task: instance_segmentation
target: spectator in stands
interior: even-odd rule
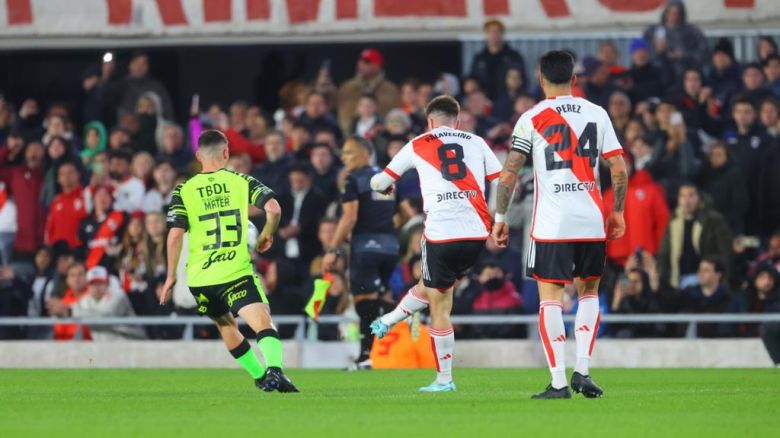
[[[124,233],[121,239],[121,248],[118,257],[118,271],[120,283],[130,302],[135,313],[143,315],[149,313],[147,310],[154,301],[153,293],[150,289],[150,281],[154,278],[154,274],[151,270],[151,261],[148,252],[148,237],[146,233],[143,213],[137,212],[130,216]]]
[[[15,140],[7,142],[7,147],[0,149],[0,179],[5,185],[6,192],[14,201],[17,212],[17,223],[22,225],[18,227],[14,249],[16,259],[32,261],[34,253],[42,246],[46,217],[45,209],[40,201],[44,183],[44,163],[45,153],[43,145],[40,141],[30,140],[22,150],[20,142]],[[24,160],[17,164],[11,164],[9,158],[12,159],[21,154]]]
[[[50,113],[46,120],[45,127],[46,129],[41,139],[44,144],[48,145],[51,140],[56,137],[64,138],[69,144],[75,145],[79,145],[78,139],[70,129],[69,131],[69,125],[64,116],[57,113]]]
[[[775,98],[780,98],[780,55],[774,53],[767,56],[762,63],[764,73],[766,77],[766,82],[770,91],[774,94]]]
[[[649,26],[644,32],[643,37],[653,48],[656,59],[662,62],[668,62],[674,66],[676,78],[680,78],[684,68],[701,66],[705,63],[709,53],[709,46],[701,30],[696,26],[688,22],[685,4],[680,0],[670,0],[663,12],[659,24]]]
[[[146,190],[144,183],[138,178],[132,175],[131,164],[132,156],[128,150],[120,150],[118,151],[112,151],[109,157],[109,174],[114,190],[114,209],[126,212],[132,212],[143,208],[143,200]]]
[[[57,169],[57,180],[61,189],[60,194],[55,197],[51,203],[45,229],[45,242],[50,245],[60,241],[65,241],[72,249],[79,248],[82,244],[77,237],[81,220],[88,215],[87,207],[82,187],[80,183],[80,176],[78,168],[73,162],[63,162]]]
[[[739,98],[734,103],[732,114],[736,129],[725,132],[724,136],[729,152],[729,156],[733,158],[737,167],[745,178],[746,188],[749,196],[744,233],[751,235],[762,235],[766,230],[766,217],[761,215],[767,206],[761,204],[761,200],[766,199],[766,191],[771,189],[761,184],[763,167],[767,165],[766,157],[770,151],[771,145],[757,121],[756,111],[752,101],[747,98]]]
[[[273,131],[266,135],[264,143],[265,153],[267,158],[265,162],[258,166],[252,171],[252,175],[264,184],[270,188],[277,194],[285,193],[288,189],[287,174],[291,165],[291,157],[285,152],[285,141],[282,133],[277,131]]]
[[[41,195],[41,202],[45,205],[49,205],[60,190],[57,180],[57,172],[60,165],[65,162],[78,163],[78,155],[74,153],[67,141],[62,137],[52,137],[46,147],[47,156],[45,162],[44,186]]]
[[[495,18],[484,23],[483,28],[486,44],[485,48],[474,56],[471,63],[470,74],[485,87],[484,91],[489,99],[494,100],[498,98],[508,69],[513,66],[517,67],[521,72],[525,72],[525,66],[523,57],[506,43],[504,39],[505,29],[504,24]]]
[[[502,315],[523,313],[523,302],[513,283],[505,278],[505,271],[498,265],[487,262],[480,267],[477,278],[479,291],[472,305],[474,314],[487,315]],[[517,330],[515,326],[509,325],[500,326],[496,325],[478,326],[473,328],[477,337],[496,338],[515,337]]]
[[[377,114],[377,105],[376,98],[372,95],[364,95],[359,99],[355,116],[350,124],[349,135],[357,135],[371,140],[377,132],[382,129],[382,120]]]
[[[525,86],[524,73],[518,66],[511,66],[506,71],[503,86],[498,96],[494,101],[492,114],[498,121],[505,122],[510,121],[514,112],[515,101],[524,91]]]
[[[711,146],[707,164],[703,169],[698,181],[702,193],[709,196],[712,208],[723,216],[733,233],[737,235],[743,235],[745,228],[745,218],[748,205],[749,194],[747,192],[744,176],[729,155],[728,149],[724,143],[718,142]]]
[[[164,127],[161,148],[156,157],[156,161],[167,161],[172,164],[177,173],[186,174],[190,175],[194,157],[191,149],[185,146],[184,141],[184,134],[181,127],[173,123],[169,123]]]
[[[173,120],[175,116],[170,96],[164,84],[150,75],[149,58],[145,52],[135,52],[132,56],[128,65],[128,73],[126,77],[118,80],[112,77],[115,67],[113,62],[105,63],[103,76],[106,81],[102,86],[101,90],[103,99],[110,105],[118,109],[119,116],[123,113],[131,113],[135,111],[137,101],[142,94],[152,92],[159,96],[161,102],[162,114],[165,119]]]
[[[698,284],[684,289],[681,295],[681,311],[685,313],[721,313],[725,311],[731,297],[725,282],[725,266],[720,259],[713,257],[705,257],[699,264],[697,274]],[[722,335],[718,324],[708,323],[697,323],[697,337],[716,337]]]
[[[147,213],[154,212],[162,212],[170,203],[173,189],[175,188],[177,174],[172,164],[168,161],[163,160],[156,163],[152,173],[153,179],[152,188],[146,192],[143,201],[143,211]]]
[[[738,311],[747,312],[780,313],[780,275],[777,270],[769,268],[761,268],[756,275],[752,283],[752,287],[740,296]],[[780,364],[780,323],[774,322],[767,322],[760,325],[758,332],[772,360],[776,366]]]
[[[66,282],[67,272],[70,266],[76,262],[75,253],[65,241],[57,241],[51,247],[52,258],[54,261],[54,270],[52,278],[52,289],[49,295],[55,297],[63,297],[67,288]]]
[[[141,151],[134,154],[131,164],[131,175],[139,179],[143,183],[145,188],[148,188],[152,183],[152,172],[154,167],[155,161],[153,157],[147,152]]]
[[[773,96],[773,92],[767,87],[763,70],[760,64],[753,63],[744,65],[742,75],[742,88],[739,95],[743,98],[750,99],[755,108],[765,99]]]
[[[310,131],[307,125],[300,121],[295,121],[293,124],[288,137],[287,149],[291,155],[291,160],[296,161],[304,160],[308,154],[308,149],[311,144],[312,131]]]
[[[16,238],[16,234],[18,229],[16,205],[12,199],[9,199],[8,191],[5,183],[0,180],[0,265],[7,265],[11,263],[13,259],[13,251]]]
[[[134,149],[131,140],[131,133],[126,129],[120,126],[115,126],[117,127],[112,128],[109,135],[108,140],[107,148],[110,150],[127,149]],[[98,151],[95,155],[99,154]]]
[[[770,55],[779,53],[777,44],[771,36],[764,35],[757,38],[757,44],[758,62],[763,62],[767,60]]]
[[[280,238],[278,243],[281,248],[281,254],[295,265],[298,280],[303,279],[307,275],[309,266],[313,258],[322,251],[322,247],[317,238],[317,226],[325,212],[325,200],[318,188],[312,186],[311,170],[301,163],[290,168],[289,173],[289,182],[290,190],[279,198],[279,202],[282,208],[282,216],[280,221],[278,233]]]
[[[714,47],[712,58],[712,62],[705,82],[712,88],[714,97],[722,107],[729,108],[733,97],[742,87],[742,80],[740,74],[740,67],[735,61],[733,45],[729,39],[725,38],[721,38]]]
[[[98,266],[90,269],[86,274],[87,285],[87,291],[73,303],[67,306],[63,312],[62,307],[53,306],[57,313],[51,312],[58,316],[72,316],[78,318],[111,317],[122,317],[135,316],[133,309],[125,293],[117,286],[115,281],[110,280],[108,271],[102,267]],[[146,338],[143,330],[138,327],[123,325],[96,325],[89,328],[91,339],[97,341],[110,341]]]
[[[137,120],[138,128],[135,132],[134,139],[137,150],[142,150],[155,155],[161,147],[164,128],[167,122],[163,115],[161,107],[160,97],[156,94],[152,92],[146,92],[139,97],[136,108],[135,119]],[[130,115],[125,115],[126,120],[130,120]]]
[[[626,166],[629,177],[629,183],[625,201],[625,213],[626,231],[624,236],[618,239],[607,242],[607,257],[610,262],[618,266],[624,266],[629,256],[638,252],[645,251],[654,256],[657,254],[669,219],[669,214],[662,186],[653,181],[652,175],[646,170],[635,171],[632,160],[627,155]],[[611,187],[604,191],[604,200],[603,204],[606,216],[611,212],[614,200],[614,193]]]
[[[492,104],[491,102],[482,91],[476,91],[465,97],[464,107],[470,111],[476,118],[476,134],[482,137],[487,137],[487,132],[499,122],[491,116],[492,110]]]
[[[116,265],[116,258],[121,248],[119,244],[127,222],[127,213],[112,207],[113,201],[111,186],[98,186],[93,189],[93,209],[91,214],[82,220],[79,229],[79,241],[83,243],[82,252],[86,266],[90,268],[100,265],[113,270]]]
[[[329,113],[325,98],[322,94],[312,91],[307,94],[305,102],[304,111],[299,117],[299,121],[311,132],[324,129],[331,130],[336,134],[337,138],[341,138],[342,134],[338,123],[335,118]],[[357,100],[359,105],[360,99]]]
[[[719,118],[720,104],[712,95],[712,88],[703,86],[703,78],[701,72],[697,69],[686,69],[683,75],[683,93],[676,106],[681,113],[688,129],[688,139],[696,148],[697,154],[702,143],[701,138],[705,135],[718,138],[722,133],[722,122]]]
[[[699,167],[699,163],[695,156],[695,152],[687,137],[687,129],[682,115],[677,110],[675,105],[668,101],[663,101],[658,106],[656,110],[657,129],[649,133],[651,143],[654,149],[653,156],[648,168],[657,182],[663,186],[666,192],[668,204],[673,206],[676,192],[681,183],[694,177]]]
[[[609,98],[609,103],[607,109],[615,131],[619,139],[624,140],[625,138],[625,129],[630,119],[632,111],[632,106],[630,98],[625,92],[617,90],[612,93]]]
[[[424,106],[420,105],[420,101],[418,91],[421,83],[415,79],[411,78],[404,81],[401,85],[400,89],[401,103],[400,108],[404,111],[411,117],[418,120],[422,125],[424,117]]]
[[[32,317],[47,317],[48,315],[45,304],[48,299],[51,298],[54,290],[54,265],[51,248],[49,247],[42,247],[36,254],[34,259],[35,267],[35,272],[30,286],[31,292],[27,308],[27,316]],[[53,335],[52,327],[29,327],[27,330],[27,339],[51,339]]]
[[[310,164],[313,171],[312,176],[312,185],[318,188],[322,194],[324,202],[327,205],[335,201],[338,197],[338,189],[337,182],[338,168],[333,154],[333,150],[329,145],[322,143],[315,143],[310,150]]]
[[[228,109],[229,129],[237,133],[243,134],[247,127],[246,124],[248,117],[248,112],[249,106],[247,102],[241,100],[237,100],[232,103]]]
[[[614,42],[609,40],[607,40],[600,43],[599,47],[598,58],[609,70],[611,76],[616,76],[625,72],[626,68],[620,65],[618,61],[618,52]]]
[[[85,125],[84,130],[84,147],[80,154],[82,162],[88,170],[92,170],[92,163],[95,155],[106,150],[107,140],[108,136],[104,125],[100,121],[94,120]]]
[[[731,232],[722,216],[706,207],[700,198],[698,189],[693,183],[684,183],[679,188],[677,209],[671,219],[664,235],[658,257],[659,274],[664,282],[679,290],[697,284],[697,271],[701,260],[713,257],[723,260],[729,260],[732,243]]]
[[[342,84],[338,91],[338,120],[342,131],[348,131],[349,125],[355,112],[360,97],[366,94],[371,94],[376,97],[378,106],[378,114],[384,117],[390,109],[400,107],[400,94],[397,86],[385,78],[383,69],[384,65],[384,59],[381,53],[375,49],[369,48],[362,51],[356,65],[356,76]]]
[[[629,51],[632,63],[629,72],[633,85],[632,93],[637,101],[644,101],[651,97],[661,97],[664,93],[662,77],[660,69],[652,64],[651,59],[651,48],[647,41],[641,38],[638,38],[631,41],[629,45]]]
[[[615,284],[609,312],[616,314],[644,314],[663,313],[663,309],[659,299],[659,294],[651,286],[650,275],[641,268],[633,268],[620,276]],[[608,325],[608,330],[612,337],[620,338],[655,337],[661,334],[662,330],[657,324],[626,324],[612,323]]]
[[[46,307],[48,314],[52,316],[65,317],[69,315],[71,305],[72,305],[87,295],[87,291],[88,285],[85,266],[81,263],[73,263],[68,267],[65,280],[67,288],[62,297],[55,297],[49,298],[46,302]],[[85,326],[80,326],[76,324],[55,324],[53,328],[55,340],[72,340],[78,333],[81,339],[88,340],[92,339],[89,329]]]
[[[609,99],[612,93],[615,89],[610,82],[610,74],[609,67],[605,65],[598,59],[592,56],[586,56],[582,62],[583,70],[581,75],[584,83],[580,85],[587,99],[596,104],[605,108],[608,107]]]
[[[773,141],[775,145],[780,145],[780,103],[777,98],[771,98],[771,97],[764,100],[759,107],[759,121],[761,125],[766,132],[767,136]]]
[[[323,248],[331,242],[335,233],[337,224],[337,220],[332,217],[325,217],[319,221],[317,238],[320,245]],[[310,277],[317,277],[322,275],[322,267],[321,262],[325,254],[322,250],[311,262],[309,271],[310,273]],[[345,272],[346,267],[345,260],[342,258],[336,261],[333,270],[335,272]],[[346,251],[347,247],[343,244],[341,250]]]
[[[22,279],[15,271],[15,269],[6,265],[0,266],[0,317],[20,317],[27,314],[27,306],[32,293],[29,284]],[[20,327],[0,327],[0,339],[19,339],[23,338],[23,333]]]

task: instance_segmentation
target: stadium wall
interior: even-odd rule
[[[95,342],[29,342],[8,341],[0,343],[0,368],[230,368],[236,366],[221,342],[213,341],[178,342],[162,341],[118,342],[105,343]],[[772,363],[760,339],[715,339],[709,340],[669,339],[619,340],[599,340],[592,364],[598,367],[638,367],[661,368],[689,367],[695,368],[772,367]],[[455,367],[545,367],[545,359],[537,340],[481,340],[477,341],[458,341],[456,348]],[[358,350],[358,343],[324,342],[305,342],[285,341],[284,346],[285,363],[292,368],[342,368]],[[567,357],[572,364],[575,356],[575,342],[567,342]]]

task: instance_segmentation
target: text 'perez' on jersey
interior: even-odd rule
[[[476,135],[446,127],[439,127],[417,137],[405,145],[386,167],[384,171],[397,180],[408,169],[414,168],[418,171],[426,216],[425,225],[425,239],[431,242],[486,239],[491,230],[491,218],[484,195],[486,178],[491,181],[499,176],[502,169],[501,164],[483,139]]]
[[[223,169],[214,172],[199,173],[178,186],[174,190],[167,218],[168,228],[182,228],[189,231],[189,253],[187,261],[187,282],[190,287],[207,286],[225,283],[254,273],[247,249],[247,238],[248,204],[262,208],[266,202],[274,196],[274,192],[252,177]]]
[[[584,99],[570,96],[561,96],[541,102],[521,116],[513,130],[512,149],[532,156],[535,180],[535,204],[531,232],[531,238],[539,242],[571,241],[603,241],[606,237],[598,170],[599,156],[607,158],[623,153],[608,114],[603,108]]]

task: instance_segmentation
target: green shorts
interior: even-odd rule
[[[226,283],[208,286],[189,287],[190,291],[196,299],[198,304],[198,314],[208,316],[211,318],[218,318],[230,312],[237,316],[239,310],[245,306],[255,303],[261,303],[268,304],[268,300],[262,286],[259,281],[257,275],[249,275]]]

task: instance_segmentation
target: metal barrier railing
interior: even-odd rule
[[[193,340],[195,325],[212,325],[207,317],[171,315],[173,316],[162,316],[110,317],[100,318],[42,318],[20,317],[0,317],[0,326],[52,326],[56,324],[72,324],[100,326],[120,325],[127,326],[184,326],[182,340]],[[651,323],[688,323],[687,337],[695,339],[697,323],[749,323],[780,322],[780,313],[775,314],[643,314],[639,315],[607,314],[600,317],[604,324],[613,323],[640,324]],[[529,330],[538,323],[538,315],[455,315],[451,318],[454,325],[529,325]],[[323,315],[316,322],[303,315],[276,315],[272,317],[276,325],[296,325],[294,338],[299,341],[307,340],[306,324],[333,324],[357,322],[356,316],[338,315]],[[566,323],[574,322],[575,315],[563,315]],[[316,331],[308,334],[309,339],[316,339]]]

